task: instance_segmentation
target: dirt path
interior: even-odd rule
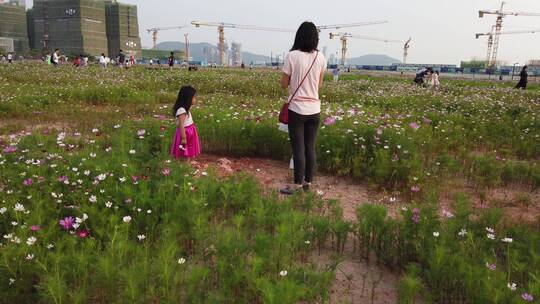
[[[397,303],[397,284],[400,276],[385,268],[377,266],[373,262],[369,265],[355,254],[350,246],[352,242],[348,242],[349,246],[345,251],[343,258],[336,271],[336,277],[331,289],[330,303],[386,304]],[[286,162],[275,161],[266,159],[246,158],[235,159],[206,154],[196,160],[194,166],[205,169],[212,167],[216,169],[220,175],[227,175],[240,172],[247,173],[255,177],[265,188],[278,190],[290,181],[292,175]],[[346,220],[352,221],[356,220],[355,211],[356,207],[363,203],[378,201],[377,194],[369,191],[367,185],[354,182],[348,178],[319,174],[315,181],[315,191],[320,190],[324,199],[338,199],[343,209],[343,215]],[[332,251],[324,251],[320,255],[314,254],[313,258],[322,268],[332,263]]]

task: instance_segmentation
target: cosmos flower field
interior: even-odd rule
[[[344,220],[339,202],[325,200],[315,192],[286,198],[266,189],[246,173],[221,178],[214,170],[201,170],[167,156],[175,125],[170,112],[180,85],[191,84],[198,90],[199,105],[193,110],[204,152],[232,157],[259,157],[286,161],[291,154],[286,134],[277,129],[277,114],[286,94],[278,86],[279,72],[217,69],[195,71],[136,68],[130,70],[62,67],[55,69],[33,63],[0,67],[0,300],[7,303],[327,303],[341,254],[349,247],[359,258],[388,267],[400,275],[399,303],[540,303],[540,162],[540,86],[533,84],[527,92],[512,90],[512,84],[443,79],[441,90],[417,87],[408,78],[344,75],[338,84],[327,82],[322,92],[323,120],[318,146],[319,170],[329,174],[347,176],[376,190],[386,203],[359,201],[355,221]],[[519,199],[495,203],[492,193],[511,188]],[[323,266],[315,258],[322,252],[331,252],[334,262]],[[527,220],[510,216],[508,204],[525,215]],[[441,196],[452,198],[442,206]]]

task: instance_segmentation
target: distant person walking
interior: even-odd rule
[[[320,122],[321,102],[319,98],[319,90],[322,86],[323,78],[327,63],[323,55],[318,51],[319,35],[317,28],[312,22],[303,22],[297,31],[294,43],[284,62],[281,84],[282,88],[288,88],[289,92],[288,123],[288,130],[293,153],[294,171],[294,185],[281,189],[282,194],[292,194],[300,190],[308,191],[314,178],[316,163],[316,153],[315,145]]]
[[[439,88],[440,86],[439,76],[439,72],[437,71],[436,71],[431,74],[431,86],[435,88]]]
[[[340,70],[337,66],[333,71],[333,80],[334,82],[338,82],[339,80]]]
[[[516,84],[516,89],[521,89],[526,90],[526,89],[528,82],[528,74],[527,72],[528,66],[525,65],[520,73],[520,79],[517,85]]]
[[[59,65],[60,53],[60,51],[57,47],[51,56],[51,64],[56,67]]]
[[[99,58],[99,64],[101,68],[106,68],[107,66],[107,59],[104,53],[103,52]]]
[[[123,51],[122,48],[119,52],[118,59],[118,65],[121,69],[122,68],[125,66],[126,62],[126,56]]]
[[[175,59],[174,56],[174,52],[170,52],[170,56],[168,58],[168,64],[170,69],[172,69],[174,67],[174,63]]]
[[[10,64],[14,63],[13,62],[13,55],[10,51],[7,56],[7,62]]]

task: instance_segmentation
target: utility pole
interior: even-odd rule
[[[184,33],[185,41],[185,59],[186,63],[190,64],[189,63],[189,41],[188,37],[189,35],[187,32],[185,35]]]

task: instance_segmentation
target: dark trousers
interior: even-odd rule
[[[295,184],[302,184],[305,182],[311,183],[314,177],[316,162],[316,152],[315,150],[316,138],[320,122],[320,114],[308,115],[301,115],[293,111],[289,110],[289,121],[288,125],[289,135],[293,152],[294,172],[294,180]]]

